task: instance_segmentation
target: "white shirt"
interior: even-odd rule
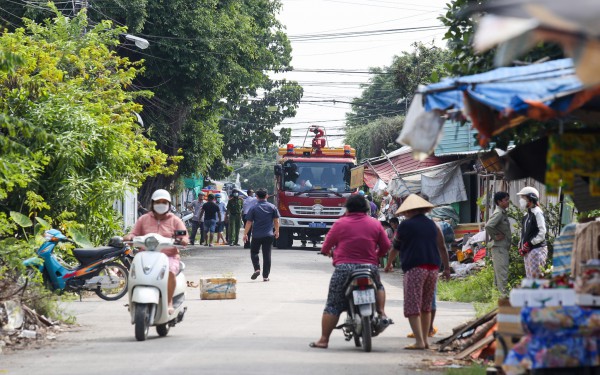
[[[247,215],[250,209],[256,204],[257,200],[257,198],[249,196],[247,197],[246,197],[243,203],[243,206],[242,211],[243,215]]]

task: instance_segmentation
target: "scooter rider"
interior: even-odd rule
[[[153,194],[151,200],[150,211],[139,218],[131,232],[124,237],[124,240],[130,241],[136,236],[142,236],[149,233],[157,233],[166,237],[173,237],[176,230],[181,230],[186,231],[185,225],[181,219],[170,211],[171,201],[171,196],[169,192],[163,189],[158,189]],[[180,261],[179,251],[175,246],[161,250],[169,259],[168,297],[169,315],[173,310],[173,299],[176,283],[176,276],[179,271]],[[187,235],[175,237],[177,243],[184,246],[189,243]]]

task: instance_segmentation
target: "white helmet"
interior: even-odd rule
[[[517,193],[518,196],[525,196],[529,198],[531,198],[535,200],[539,200],[539,194],[538,190],[532,187],[528,186],[526,186]]]
[[[162,199],[164,199],[171,203],[171,197],[170,193],[166,190],[162,189],[157,189],[152,195],[151,199],[152,201],[156,201]]]

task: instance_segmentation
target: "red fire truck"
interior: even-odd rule
[[[307,132],[315,133],[310,147],[296,147],[292,144],[288,144],[286,148],[279,148],[277,160],[274,170],[276,180],[274,196],[280,215],[280,235],[275,245],[281,249],[291,248],[294,239],[301,240],[304,244],[310,240],[314,245],[322,240],[335,221],[345,213],[345,201],[356,189],[350,188],[351,169],[356,165],[355,150],[347,145],[337,148],[327,146],[327,141],[324,128],[312,125]]]

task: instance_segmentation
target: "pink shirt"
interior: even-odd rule
[[[142,236],[149,233],[156,233],[169,238],[173,237],[175,230],[186,230],[185,225],[181,219],[172,213],[167,213],[166,218],[159,220],[156,219],[152,210],[139,218],[130,234],[137,236]],[[178,249],[174,247],[164,249],[161,251],[168,256],[173,257],[178,255]]]
[[[375,265],[379,264],[379,257],[383,257],[392,246],[384,229],[378,220],[369,216],[365,213],[349,213],[339,219],[332,227],[328,233],[322,247],[321,252],[327,255],[334,246],[333,264],[335,265],[348,263],[353,264],[371,264]]]

